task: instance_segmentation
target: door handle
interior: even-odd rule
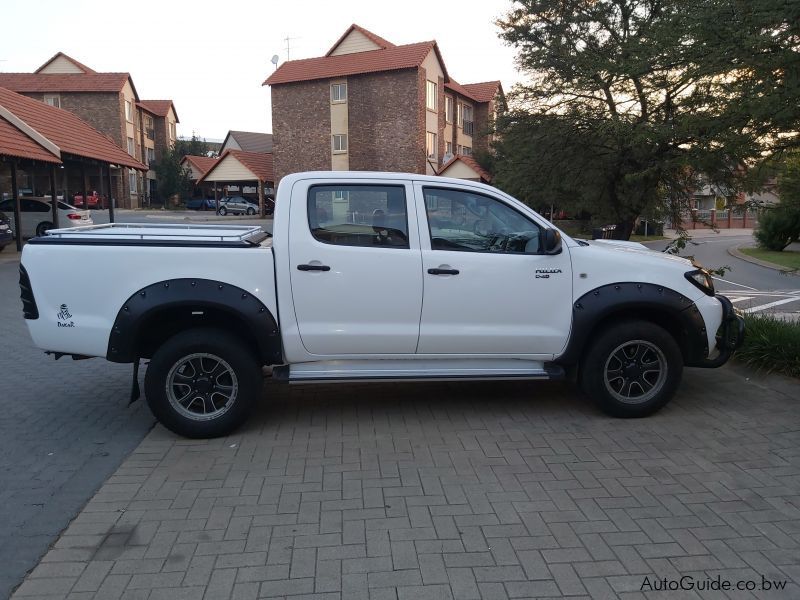
[[[330,271],[330,266],[325,265],[303,264],[299,264],[296,268],[300,271],[326,271],[324,272]]]
[[[436,268],[429,268],[427,272],[433,275],[458,275],[460,271],[456,269]]]

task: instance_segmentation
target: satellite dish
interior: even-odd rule
[[[279,61],[279,56],[276,54],[277,55],[273,55],[271,59],[271,63],[277,67],[277,65]]]

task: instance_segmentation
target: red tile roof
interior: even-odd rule
[[[284,62],[263,84],[272,85],[368,73],[396,70],[419,67],[431,49],[435,49],[443,66],[435,40],[417,43],[390,47],[383,49],[333,56],[329,56]]]
[[[0,155],[46,162],[60,164],[61,160],[26,134],[4,119],[0,116]]]
[[[490,81],[488,82],[475,83],[467,84],[463,84],[463,88],[467,91],[472,98],[479,102],[488,102],[494,99],[501,88],[501,81]]]
[[[95,73],[97,72],[80,62],[62,52],[58,52],[39,67],[34,73],[39,73],[51,63],[58,58],[62,57],[67,60],[86,73]]]
[[[130,78],[129,73],[93,73],[59,74],[19,73],[0,73],[0,86],[19,93],[100,92],[115,93],[121,91]]]
[[[272,153],[265,153],[247,152],[239,150],[229,149],[217,160],[216,164],[211,167],[202,177],[198,182],[205,180],[223,160],[229,155],[233,156],[237,160],[255,175],[261,182],[274,182],[273,156]]]
[[[354,23],[343,34],[334,44],[326,54],[325,56],[330,56],[344,39],[354,30],[359,32],[382,49],[393,47],[396,45]]]
[[[59,147],[62,153],[71,154],[146,171],[148,167],[136,160],[120,148],[108,137],[99,132],[72,113],[21,95],[0,87],[0,104],[43,136]]]
[[[179,122],[178,116],[172,100],[141,100],[136,104],[139,106],[153,114],[160,117],[166,117],[171,107],[177,122]]]
[[[459,154],[455,154],[452,158],[439,169],[439,175],[443,175],[445,170],[455,163],[456,161],[460,161],[467,165],[474,171],[484,180],[487,182],[491,182],[493,176],[477,162],[473,157]]]
[[[186,155],[182,158],[182,162],[185,161],[189,162],[201,173],[201,177],[207,173],[217,162],[218,158],[194,155]]]

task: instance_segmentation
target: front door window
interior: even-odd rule
[[[436,188],[425,188],[424,193],[426,210],[431,236],[431,246],[433,250],[442,250],[472,252],[516,253],[537,254],[540,246],[540,228],[534,223],[515,210],[493,198],[479,194],[457,190]]]

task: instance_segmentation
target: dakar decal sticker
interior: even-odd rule
[[[57,324],[58,327],[75,327],[74,321],[71,320],[72,316],[70,313],[66,304],[60,304],[60,310],[57,314],[58,319]]]

